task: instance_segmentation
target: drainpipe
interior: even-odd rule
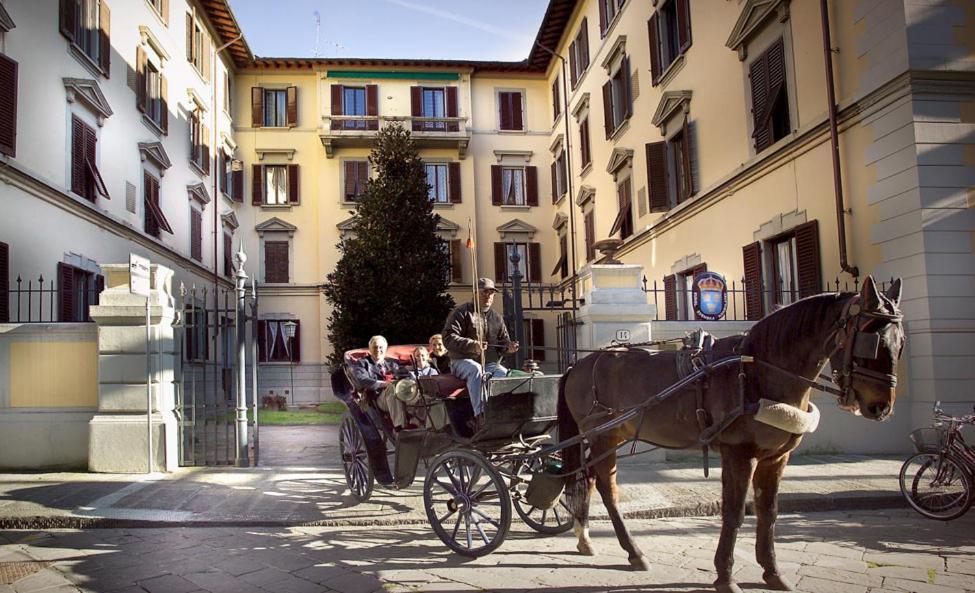
[[[213,272],[213,282],[214,298],[217,298],[219,282],[219,262],[218,257],[219,217],[220,193],[218,181],[222,172],[217,170],[219,166],[219,159],[215,158],[211,168],[213,195],[212,199],[213,209],[213,229],[212,254],[214,267]],[[220,153],[217,102],[217,90],[219,85],[217,78],[219,56],[222,51],[243,37],[241,32],[233,39],[215,49],[211,69],[211,92],[213,148],[215,157]]]
[[[838,142],[837,119],[837,113],[833,72],[831,41],[827,0],[820,0],[823,38],[824,59],[828,100],[828,110],[832,164],[836,205],[837,225],[839,253],[841,270],[855,277],[859,277],[859,271],[857,267],[849,263],[847,250],[845,226],[845,216],[847,212],[844,206]]]

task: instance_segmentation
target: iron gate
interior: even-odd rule
[[[181,466],[257,465],[259,452],[259,427],[256,401],[257,361],[257,303],[256,290],[253,283],[249,289],[180,287],[178,308],[180,315],[174,336],[180,355],[176,357],[180,367],[177,371],[176,406],[179,428],[179,458]],[[237,336],[239,331],[244,338],[245,358],[245,377],[242,401],[247,413],[246,429],[241,431],[246,442],[245,456],[240,453],[238,437],[238,392],[240,388],[240,365]]]

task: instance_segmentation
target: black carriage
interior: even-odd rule
[[[556,424],[559,375],[528,375],[488,380],[483,424],[471,423],[472,410],[465,383],[452,375],[423,377],[401,388],[408,396],[407,410],[420,427],[395,431],[387,415],[377,406],[378,393],[359,388],[349,367],[369,351],[362,349],[345,352],[343,368],[331,374],[333,392],[349,408],[342,420],[339,443],[345,477],[353,497],[361,503],[369,498],[377,481],[383,488],[400,489],[412,486],[421,460],[425,467],[423,498],[426,515],[439,538],[453,551],[472,558],[490,553],[502,543],[510,527],[512,508],[536,532],[547,534],[563,533],[572,527],[572,518],[562,494],[563,479],[555,476],[561,467],[558,455],[533,455],[552,443]],[[413,346],[391,346],[385,355],[409,366]]]

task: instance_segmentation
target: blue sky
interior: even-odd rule
[[[311,57],[315,55],[316,33],[316,10],[320,16],[318,57],[357,57],[519,60],[527,57],[548,2],[543,0],[356,0],[341,2],[334,0],[230,0],[230,4],[253,52],[258,56]]]

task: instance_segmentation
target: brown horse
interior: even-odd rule
[[[708,379],[708,387],[701,396],[695,388],[686,388],[618,427],[587,438],[590,456],[587,471],[569,479],[567,491],[580,553],[593,555],[588,529],[589,501],[593,487],[597,488],[632,567],[647,571],[648,563],[624,525],[618,507],[615,449],[632,438],[669,448],[699,447],[698,399],[716,426],[725,418],[731,422],[710,444],[721,452],[722,528],[715,556],[716,588],[719,592],[741,592],[732,577],[734,544],[744,517],[748,483],[753,484],[757,525],[756,555],[769,588],[791,591],[792,587],[780,574],[775,559],[773,532],[776,518],[778,487],[791,452],[798,446],[802,436],[759,422],[751,415],[729,416],[739,397],[739,366],[715,371]],[[869,276],[858,293],[829,293],[806,298],[772,313],[756,323],[746,335],[716,341],[717,358],[739,354],[754,357],[755,362],[745,363],[742,378],[746,403],[762,398],[809,410],[810,385],[830,360],[842,408],[880,422],[890,417],[895,399],[896,368],[905,340],[898,309],[902,283],[898,280],[883,294]],[[563,441],[602,424],[622,410],[633,407],[678,381],[676,353],[626,349],[589,355],[563,377],[559,398],[559,437]],[[565,470],[582,468],[582,445],[565,450]]]

